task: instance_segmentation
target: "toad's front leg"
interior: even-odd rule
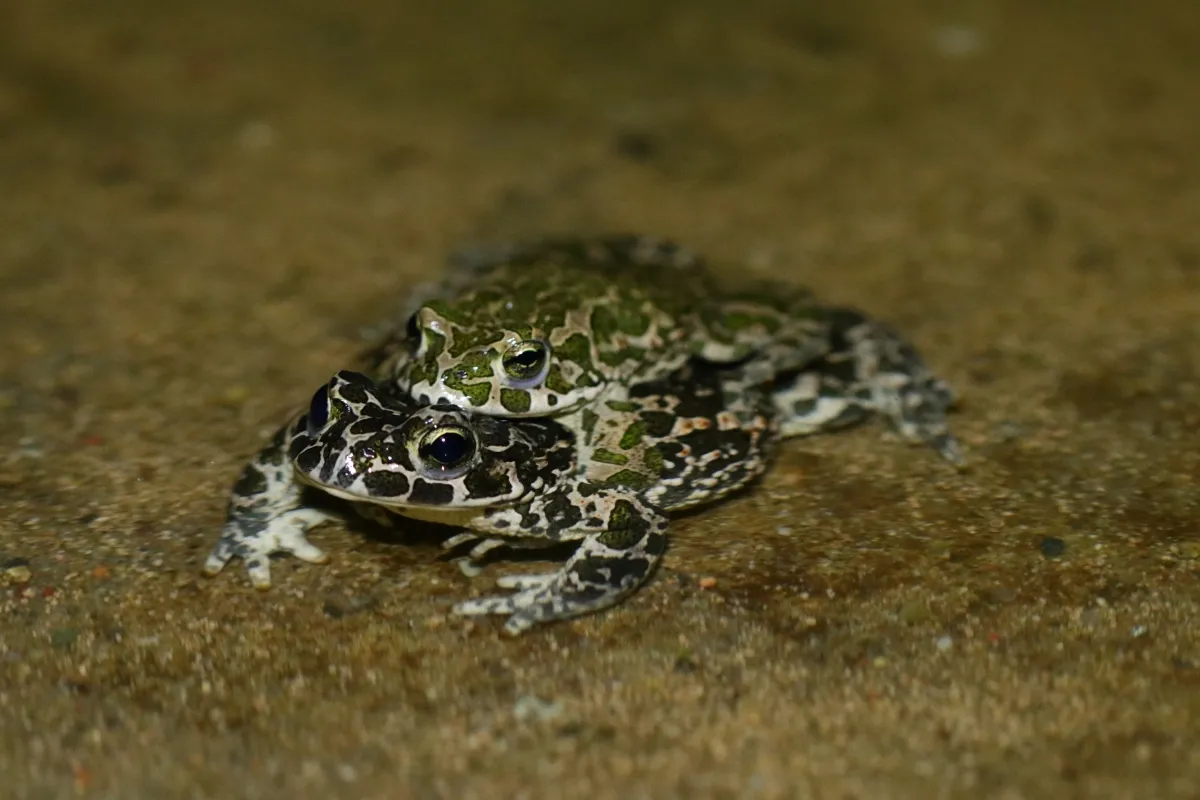
[[[223,533],[208,556],[203,567],[204,574],[215,577],[234,556],[242,557],[253,587],[265,590],[271,586],[269,556],[274,553],[289,553],[309,563],[325,563],[327,555],[307,540],[306,531],[336,515],[304,505],[301,487],[294,479],[288,452],[291,425],[284,425],[272,439],[245,467],[231,494]]]
[[[667,522],[665,515],[625,489],[597,489],[574,506],[563,502],[563,494],[553,493],[529,506],[490,513],[484,524],[502,523],[498,530],[510,531],[515,520],[525,521],[527,535],[561,540],[582,539],[577,550],[557,572],[532,575],[510,575],[497,580],[500,587],[515,590],[515,594],[469,600],[456,605],[453,612],[464,615],[509,614],[504,630],[516,635],[539,623],[570,618],[613,606],[635,592],[649,577],[665,550]],[[545,517],[545,527],[527,528],[531,512]]]

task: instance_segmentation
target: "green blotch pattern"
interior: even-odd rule
[[[642,491],[650,488],[652,480],[650,476],[632,469],[626,469],[620,471],[606,479],[603,483],[604,486],[611,487],[622,487],[632,489],[636,491]]]
[[[591,327],[596,341],[604,343],[609,342],[618,331],[619,327],[617,319],[613,313],[604,305],[593,310],[591,317]]]
[[[448,301],[439,299],[428,302],[425,307],[434,312],[449,322],[458,325],[469,325],[471,322],[471,309],[467,307],[458,307],[449,303]]]
[[[616,550],[627,550],[642,541],[650,531],[650,523],[640,515],[633,504],[625,500],[620,500],[615,503],[612,511],[609,516],[607,530],[597,538],[606,546]]]
[[[554,356],[561,360],[573,362],[586,372],[594,371],[590,348],[590,340],[583,333],[574,333],[560,344],[554,347]]]
[[[506,335],[503,329],[498,330],[490,326],[482,326],[476,327],[454,327],[447,351],[455,358],[469,357],[472,351],[488,349],[502,341]]]
[[[531,398],[528,391],[505,388],[500,391],[500,401],[502,406],[511,413],[519,414],[528,412],[531,406]]]
[[[653,473],[654,476],[661,477],[665,472],[665,467],[664,458],[657,448],[652,448],[647,449],[643,456],[643,463],[646,469]]]
[[[558,394],[567,394],[573,390],[574,386],[565,378],[559,365],[552,363],[547,373],[546,378],[543,383],[544,387]]]
[[[621,351],[605,351],[599,352],[598,357],[600,362],[607,367],[617,367],[626,359]]]
[[[640,422],[635,422],[626,429],[621,438],[618,446],[623,450],[629,450],[640,444],[644,436],[645,432],[644,425]]]
[[[581,426],[586,438],[590,439],[594,432],[597,423],[599,419],[599,415],[590,409],[583,409],[581,416]]]
[[[424,342],[426,346],[426,351],[425,358],[436,360],[445,349],[446,341],[446,337],[442,334],[436,331],[426,330],[423,334]]]
[[[475,351],[467,354],[459,360],[455,373],[464,371],[468,374],[464,380],[476,380],[494,377],[495,373],[492,364],[491,354],[487,352]]]
[[[628,456],[603,448],[598,448],[593,452],[592,457],[595,461],[608,464],[619,465],[623,465],[627,464],[629,460]]]
[[[444,352],[446,339],[443,335],[426,329],[424,333],[424,339],[426,347],[425,355],[418,361],[414,361],[409,368],[410,381],[415,384],[420,383],[434,384],[437,380],[438,374],[438,357]]]
[[[616,324],[621,332],[635,336],[639,336],[647,332],[650,326],[650,317],[646,314],[637,309],[618,309]]]
[[[463,383],[459,385],[452,387],[463,394],[472,406],[481,406],[487,402],[491,393],[491,385],[487,383]],[[450,386],[450,382],[447,380],[445,385]]]

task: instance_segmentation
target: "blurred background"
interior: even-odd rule
[[[0,9],[0,549],[0,796],[289,796],[890,797],[1200,797],[1200,682],[1196,326],[1200,301],[1200,7],[1192,0],[862,0],[390,2],[183,2],[5,0]],[[900,326],[965,400],[954,422],[974,465],[963,477],[872,427],[788,446],[759,491],[680,523],[660,577],[622,609],[507,642],[494,627],[445,617],[450,602],[489,587],[493,572],[469,581],[431,549],[370,540],[338,526],[317,534],[334,559],[324,568],[280,560],[268,597],[248,590],[235,565],[214,582],[197,578],[198,561],[218,532],[228,486],[265,435],[397,311],[407,286],[437,274],[451,249],[547,233],[631,231],[674,237],[733,271],[809,284],[827,301],[857,305]]]

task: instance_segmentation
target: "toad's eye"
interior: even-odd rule
[[[545,378],[549,365],[550,347],[540,340],[525,340],[512,345],[502,356],[503,370],[514,386],[521,388],[528,388],[540,384]]]
[[[435,475],[445,478],[451,478],[462,474],[470,466],[477,451],[476,437],[470,430],[457,426],[440,426],[426,433],[421,439],[417,449],[417,454],[424,468]]]
[[[330,409],[327,386],[323,385],[313,394],[307,417],[307,431],[310,436],[315,436],[328,423]]]
[[[406,324],[406,340],[412,353],[416,354],[420,351],[423,340],[423,336],[419,324],[418,316],[419,312],[414,312],[409,318]]]

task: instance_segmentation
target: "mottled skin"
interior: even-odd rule
[[[853,425],[874,414],[884,417],[906,440],[932,446],[941,457],[958,467],[964,464],[960,445],[949,429],[946,414],[957,403],[954,391],[930,371],[912,345],[886,324],[871,319],[856,310],[831,308],[827,312],[829,324],[829,352],[815,363],[775,376],[770,397],[779,419],[781,437],[785,438],[822,432]]]
[[[317,562],[324,556],[307,541],[306,530],[327,517],[305,505],[302,484],[352,502],[378,519],[378,510],[466,527],[474,533],[449,539],[451,547],[484,536],[471,553],[475,558],[507,540],[580,541],[577,551],[556,573],[507,577],[500,585],[519,590],[511,596],[466,601],[454,607],[458,614],[509,614],[506,629],[515,634],[539,622],[570,617],[611,606],[636,590],[652,572],[666,546],[667,512],[691,507],[739,489],[763,471],[775,434],[773,409],[765,397],[710,366],[683,369],[665,379],[633,387],[626,397],[592,413],[578,437],[555,420],[510,420],[470,414],[449,405],[423,406],[357,373],[341,372],[316,394],[308,412],[284,428],[245,470],[232,499],[225,532],[206,562],[206,572],[215,575],[234,554],[244,557],[255,586],[269,587],[268,556],[283,550]],[[290,460],[291,475],[274,467]]]
[[[618,381],[600,376],[601,392],[559,401],[556,418],[507,420],[467,412],[472,407],[416,402],[403,389],[403,375],[411,363],[411,332],[395,332],[367,355],[371,377],[334,383],[339,398],[328,420],[310,430],[312,411],[283,427],[245,469],[232,494],[225,529],[204,569],[214,575],[235,555],[243,557],[254,586],[270,587],[268,556],[284,551],[318,564],[326,555],[308,541],[305,532],[331,515],[305,501],[304,484],[353,501],[357,510],[376,518],[388,511],[456,524],[489,536],[472,552],[475,557],[498,544],[583,539],[577,555],[558,574],[505,583],[519,592],[513,596],[460,605],[462,613],[509,612],[513,629],[610,605],[633,590],[650,572],[661,551],[664,512],[727,493],[762,470],[763,453],[772,438],[806,435],[848,426],[876,413],[886,417],[906,439],[928,443],[953,464],[961,463],[960,448],[945,423],[954,393],[928,370],[912,346],[890,328],[852,309],[823,308],[813,313],[803,292],[782,301],[797,324],[786,330],[759,312],[774,299],[774,286],[722,300],[723,328],[759,335],[757,349],[734,370],[721,371],[721,399],[716,405],[695,375],[715,376],[711,364],[643,384],[646,363],[658,369],[687,354],[652,363],[645,352],[606,359],[627,372]],[[634,265],[641,271],[671,272],[677,296],[686,298],[696,260],[671,245],[653,239],[564,240],[517,248],[502,259],[475,259],[481,277],[500,266],[527,269],[531,293],[561,285],[561,263],[588,265],[608,277],[595,287],[597,297]],[[461,476],[406,475],[402,492],[394,467],[401,452],[396,440],[382,449],[384,426],[392,437],[419,418],[426,430],[440,419],[452,420],[478,438],[476,467]],[[694,443],[698,430],[689,422],[666,431],[662,409],[645,405],[656,392],[668,403],[707,397],[697,415],[729,434],[746,445],[729,459]],[[685,306],[664,304],[675,315],[653,322],[658,343],[684,341],[666,324],[695,317]],[[288,450],[315,437],[321,442],[321,469],[292,458],[312,450]],[[678,475],[662,469],[682,448],[702,455]],[[700,352],[711,361],[732,356],[748,339],[725,338],[722,352]],[[460,269],[445,286],[426,288],[426,300],[467,279]],[[366,459],[363,441],[381,447],[378,463]],[[611,302],[637,298],[623,290],[605,295]],[[515,296],[503,306],[537,311]],[[348,463],[361,483],[343,484]],[[583,328],[594,341],[595,323],[590,317]],[[340,442],[336,429],[356,439]],[[344,444],[358,461],[341,456]],[[580,525],[581,514],[599,522]],[[712,472],[693,468],[707,462]],[[503,482],[510,493],[493,490]]]
[[[850,324],[840,358],[825,358],[776,383],[768,398],[745,384],[743,375],[702,364],[686,367],[664,380],[633,386],[624,397],[564,418],[512,420],[471,414],[452,406],[422,406],[388,385],[378,386],[364,376],[343,371],[317,393],[309,410],[280,431],[245,469],[234,489],[224,532],[204,565],[214,575],[236,554],[244,559],[254,586],[270,587],[268,556],[287,551],[316,564],[326,555],[307,540],[307,531],[331,515],[308,504],[301,490],[305,485],[352,502],[359,513],[389,523],[399,514],[464,527],[471,531],[447,540],[449,548],[476,541],[471,557],[476,560],[498,545],[582,540],[577,552],[557,573],[501,579],[500,587],[518,590],[511,596],[468,601],[455,607],[462,614],[499,613],[511,615],[506,629],[516,633],[540,621],[565,618],[610,606],[634,591],[650,574],[665,548],[666,513],[716,499],[748,483],[763,470],[776,436],[800,436],[835,430],[905,405],[904,395],[889,389],[893,367],[904,366],[902,386],[917,385],[949,402],[950,394],[931,376],[910,381],[914,356],[899,345],[852,358],[852,350],[881,340],[881,335]],[[944,429],[944,409],[926,405],[921,436],[901,426],[901,432],[941,447],[954,440],[929,434]],[[786,411],[788,428],[778,429],[777,408]],[[446,444],[470,439],[471,446],[459,452]]]
[[[384,345],[374,375],[391,377],[398,387],[426,403],[446,402],[491,416],[532,417],[567,413],[607,396],[609,390],[670,374],[693,355],[724,365],[758,353],[763,377],[808,363],[827,352],[827,322],[807,291],[780,284],[763,292],[722,293],[697,257],[670,242],[642,237],[612,236],[589,239],[546,239],[461,259],[444,288],[429,290],[404,330]]]
[[[845,402],[850,390],[862,396],[849,402],[885,414],[906,437],[931,443],[949,462],[962,463],[959,447],[946,428],[943,412],[955,402],[949,387],[931,375],[911,345],[889,327],[853,309],[817,305],[806,290],[775,282],[743,283],[731,292],[716,286],[699,258],[671,242],[645,237],[613,236],[539,240],[460,258],[441,286],[426,285],[413,303],[419,309],[370,356],[370,374],[427,403],[444,402],[492,416],[527,417],[568,414],[621,393],[629,384],[664,377],[694,355],[717,364],[742,361],[742,373],[749,384],[787,383],[802,371],[811,373],[798,391],[797,405],[786,391],[775,393],[783,433],[803,433],[810,426],[814,410],[808,407],[821,361],[842,365],[841,376],[822,391],[836,406]]]

